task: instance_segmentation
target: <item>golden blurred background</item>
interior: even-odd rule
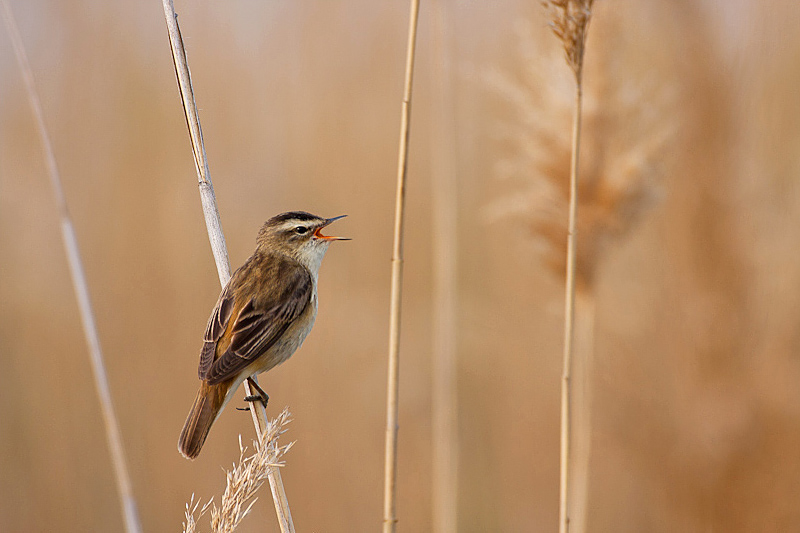
[[[584,169],[601,184],[587,195],[586,236],[587,288],[594,304],[593,443],[588,530],[594,532],[800,532],[800,187],[800,32],[800,6],[790,0],[598,0],[588,38]],[[354,0],[185,2],[177,3],[231,262],[236,267],[251,253],[260,223],[278,212],[301,208],[324,216],[349,215],[335,231],[354,240],[331,247],[320,275],[320,309],[314,332],[290,362],[262,377],[273,415],[287,405],[295,417],[284,440],[296,440],[282,473],[298,532],[376,531],[381,521],[390,254],[401,96],[408,14],[407,1]],[[144,531],[178,531],[191,493],[219,502],[226,468],[238,457],[238,433],[251,440],[251,416],[228,407],[216,424],[199,459],[189,463],[176,450],[177,437],[196,390],[196,368],[202,333],[219,289],[201,212],[192,160],[160,2],[11,0],[27,48],[81,248]],[[558,434],[564,288],[552,247],[541,232],[536,181],[569,137],[570,75],[538,1],[447,2],[447,25],[452,36],[452,93],[458,186],[458,268],[459,532],[542,532],[556,529],[558,514]],[[0,55],[0,532],[120,531],[122,520],[100,413],[42,152],[9,40],[3,31]],[[431,163],[441,149],[431,132],[437,112],[434,82],[441,57],[435,54],[431,2],[422,2],[410,151],[400,396],[399,530],[431,531],[432,214]],[[239,531],[278,531],[267,489]]]

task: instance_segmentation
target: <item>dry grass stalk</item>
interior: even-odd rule
[[[571,380],[575,322],[577,223],[579,165],[582,104],[582,78],[585,43],[589,25],[593,0],[549,0],[543,4],[550,10],[552,29],[563,45],[567,63],[573,71],[575,78],[574,120],[572,126],[572,144],[570,166],[570,182],[565,301],[565,316],[561,406],[560,485],[559,499],[559,533],[569,532],[570,512],[570,488],[571,446],[573,395]]]
[[[667,106],[672,96],[664,85],[630,80],[631,69],[622,54],[609,53],[599,56],[584,110],[583,62],[575,53],[585,48],[586,32],[574,26],[590,14],[585,4],[578,12],[579,16],[571,18],[568,3],[562,2],[551,8],[554,30],[559,37],[576,82],[574,98],[564,97],[569,93],[553,73],[558,71],[543,62],[540,43],[530,33],[521,39],[525,61],[524,82],[495,74],[490,82],[513,107],[516,119],[503,136],[513,144],[514,154],[497,165],[501,177],[523,180],[522,189],[493,203],[489,211],[493,218],[508,217],[523,219],[552,272],[567,277],[564,368],[562,378],[562,424],[560,528],[580,532],[585,530],[589,483],[589,459],[591,447],[591,389],[594,307],[594,282],[600,259],[610,242],[629,231],[652,199],[665,154],[664,148],[674,128]],[[562,134],[572,114],[572,143]],[[578,149],[582,152],[580,182],[577,175]],[[581,125],[590,135],[580,138]],[[609,45],[615,33],[603,43]],[[581,235],[580,246],[574,237]]]
[[[562,379],[561,410],[561,424],[559,516],[559,533],[567,533],[569,529],[569,511],[570,453],[573,400],[571,381],[574,333],[576,281],[577,218],[578,192],[578,172],[577,168],[579,159],[582,99],[581,86],[579,82],[576,86],[575,103],[575,112],[572,133],[573,140],[571,165],[568,240],[566,273],[565,306],[564,347]]]
[[[163,4],[177,80],[191,142],[205,220],[208,228],[208,234],[215,260],[221,285],[225,287],[231,275],[227,250],[218,210],[203,140],[202,131],[193,92],[190,73],[182,38],[172,0],[163,0]]]
[[[32,72],[16,22],[7,0],[2,0],[4,20],[14,49],[17,62],[20,69],[45,155],[48,173],[59,213],[62,237],[80,313],[83,329],[89,352],[97,394],[100,405],[123,515],[125,531],[129,533],[140,533],[141,528],[116,413],[114,407],[87,283],[76,236],[67,205],[51,141],[45,123]]]
[[[459,442],[458,437],[457,343],[457,316],[458,302],[457,285],[458,271],[457,264],[458,186],[456,176],[455,121],[453,105],[453,87],[451,75],[451,20],[448,0],[436,0],[433,4],[433,81],[436,115],[433,122],[432,178],[433,222],[433,315],[432,438],[432,504],[434,533],[457,533],[457,523]]]
[[[405,196],[405,187],[407,171],[411,102],[419,4],[419,0],[411,0],[401,119],[401,126],[399,146],[392,265],[387,388],[387,410],[385,448],[383,529],[384,533],[393,533],[396,529],[396,490],[399,383],[399,352],[401,305]]]
[[[240,458],[226,474],[226,486],[219,508],[210,501],[202,507],[195,518],[200,501],[194,503],[194,494],[186,507],[183,533],[193,533],[197,531],[197,520],[210,508],[210,519],[212,533],[233,533],[249,513],[256,500],[256,493],[267,479],[268,480],[273,470],[284,465],[279,460],[291,447],[292,443],[280,447],[276,441],[285,430],[284,426],[290,422],[288,410],[284,409],[276,418],[269,422],[265,431],[254,441],[255,453],[245,457],[246,448],[242,444],[240,436]]]
[[[179,88],[191,141],[201,197],[201,201],[210,242],[215,260],[221,285],[223,288],[230,279],[230,265],[227,251],[203,142],[202,133],[193,93],[188,63],[172,0],[162,0]],[[269,479],[279,524],[283,533],[294,533],[294,527],[288,502],[279,469],[269,468]],[[256,402],[251,404],[250,410],[257,436],[261,440],[269,426],[265,408],[261,403]],[[254,392],[246,380],[244,384],[246,396],[252,396]]]

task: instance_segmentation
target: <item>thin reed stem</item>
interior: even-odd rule
[[[114,407],[85,274],[75,232],[68,209],[51,141],[45,123],[32,72],[16,22],[7,0],[2,0],[5,24],[10,37],[43,148],[47,169],[59,214],[62,238],[69,265],[70,273],[79,308],[85,338],[88,346],[95,384],[99,400],[123,515],[126,533],[138,533],[142,531],[123,446],[119,426]]]
[[[194,98],[188,62],[172,0],[162,0],[179,88],[191,141],[204,215],[210,242],[222,288],[228,283],[231,275],[227,250],[209,170],[196,104]],[[270,467],[268,475],[278,520],[282,533],[294,533],[294,527],[288,502],[282,482],[280,471],[275,467]],[[257,436],[260,440],[269,426],[264,406],[258,402],[252,402],[250,410]],[[244,384],[246,395],[251,396],[254,392],[246,380]]]
[[[201,201],[211,246],[218,272],[220,283],[224,288],[231,276],[229,259],[211,178],[200,124],[185,50],[172,0],[163,0],[163,4],[175,70],[191,143],[201,197]]]
[[[570,168],[570,193],[565,298],[565,319],[561,403],[560,489],[559,506],[559,533],[567,533],[569,529],[570,510],[569,505],[571,419],[572,401],[571,379],[574,333],[576,277],[577,221],[578,189],[578,170],[582,107],[582,87],[580,81],[576,82],[574,118],[572,128],[572,148]]]
[[[449,0],[434,0],[433,5],[433,86],[436,111],[433,122],[432,178],[433,222],[433,306],[432,445],[432,504],[434,533],[457,533],[458,474],[459,443],[458,437],[457,342],[457,311],[458,195],[456,173],[455,122],[452,98],[450,12]]]
[[[572,533],[584,533],[587,529],[590,476],[592,422],[592,388],[595,306],[594,292],[590,290],[580,290],[576,293],[572,368],[570,376],[572,397],[574,409],[571,413],[572,430],[570,437],[570,462],[572,466],[572,473],[570,483],[570,497],[569,527]]]
[[[383,533],[395,533],[397,520],[396,515],[397,443],[398,432],[399,368],[399,350],[401,309],[405,192],[407,169],[411,102],[419,4],[419,0],[411,0],[408,35],[404,89],[402,105],[397,177],[392,264],[387,389],[387,407],[386,430],[383,529]]]
[[[572,441],[574,394],[572,383],[575,323],[576,268],[579,166],[580,139],[582,111],[582,77],[586,38],[591,18],[593,0],[546,0],[542,3],[549,10],[551,28],[562,43],[566,62],[573,72],[575,79],[575,87],[570,166],[569,208],[566,269],[564,341],[561,395],[560,452],[559,533],[569,533],[572,508],[570,498],[572,491],[571,485],[573,472]],[[580,472],[580,476],[588,476],[588,464],[587,471]]]

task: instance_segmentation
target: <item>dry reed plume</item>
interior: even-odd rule
[[[246,448],[239,437],[240,458],[226,474],[226,487],[219,507],[210,501],[204,505],[195,517],[200,502],[194,502],[194,494],[186,507],[185,514],[186,520],[183,525],[183,533],[194,533],[198,531],[197,521],[208,510],[210,514],[211,530],[215,533],[232,533],[249,513],[257,499],[256,494],[259,489],[269,478],[273,469],[284,465],[278,460],[291,448],[292,443],[280,447],[276,441],[285,430],[284,426],[291,421],[289,411],[285,408],[276,418],[268,422],[266,430],[254,441],[255,453],[245,457]]]
[[[514,192],[495,201],[488,209],[491,218],[510,217],[523,221],[547,266],[557,275],[566,277],[564,351],[562,393],[560,531],[585,532],[588,508],[591,437],[591,387],[596,275],[603,253],[610,242],[629,231],[654,196],[666,140],[674,128],[664,112],[670,91],[656,90],[644,83],[631,82],[626,66],[613,49],[597,60],[584,111],[583,58],[592,2],[546,2],[553,31],[560,40],[566,60],[574,76],[574,94],[571,100],[567,83],[542,56],[540,42],[528,32],[521,40],[525,65],[522,81],[496,73],[490,80],[500,95],[512,105],[519,118],[502,132],[513,153],[497,165],[498,175],[517,181]],[[573,114],[572,142],[564,135]],[[582,127],[589,135],[580,136]]]
[[[548,11],[552,31],[562,43],[567,64],[573,70],[578,86],[582,85],[582,73],[586,40],[592,13],[593,0],[546,0],[541,3]]]
[[[198,509],[200,506],[200,500],[195,501],[195,495],[192,494],[189,502],[185,504],[185,509],[184,513],[185,517],[185,522],[183,522],[183,533],[196,533],[198,530],[198,525],[197,521],[204,516],[214,500],[210,500],[201,507],[198,514]]]
[[[576,258],[576,286],[579,297],[593,290],[598,269],[610,245],[630,232],[660,194],[660,179],[671,164],[667,150],[676,128],[674,108],[675,92],[665,81],[635,72],[622,75],[631,68],[623,54],[604,53],[588,68],[589,82],[584,89],[583,136],[581,143],[581,179],[578,185],[578,210],[577,231],[581,236]],[[519,29],[519,45],[523,69],[520,76],[494,71],[486,76],[490,87],[512,111],[513,119],[504,119],[496,134],[508,154],[494,165],[494,174],[508,193],[500,195],[487,206],[485,213],[490,221],[513,219],[521,222],[532,246],[553,275],[563,279],[565,273],[568,226],[570,140],[563,132],[568,128],[572,107],[566,80],[557,73],[557,59],[542,53],[541,37],[534,34],[530,24]],[[619,51],[619,44],[609,35],[610,49]],[[603,37],[610,32],[603,27],[597,29]]]

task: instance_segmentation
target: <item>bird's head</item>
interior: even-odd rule
[[[332,241],[343,240],[351,240],[348,238],[323,235],[322,229],[346,215],[329,218],[325,218],[302,211],[293,211],[277,215],[268,220],[261,228],[258,238],[258,246],[268,251],[284,253],[293,257],[304,264],[314,272],[316,272],[329,245]]]

